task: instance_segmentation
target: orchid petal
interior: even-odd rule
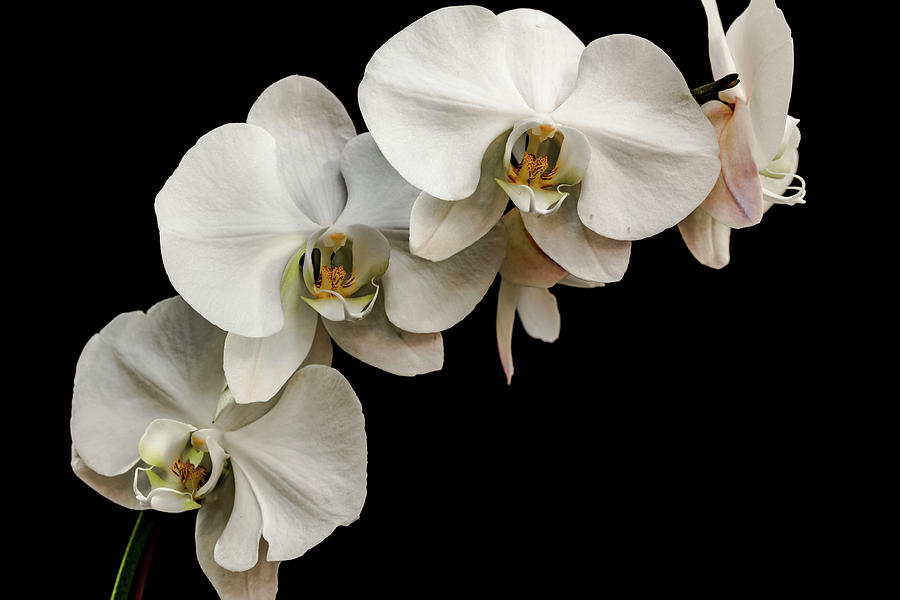
[[[503,224],[497,223],[489,233],[472,245],[444,261],[436,262],[412,256],[409,251],[406,231],[384,231],[392,246],[391,265],[383,276],[386,317],[400,329],[411,332],[426,333],[444,330],[456,324],[469,314],[481,300],[495,278],[504,257],[506,246],[506,232]]]
[[[341,159],[341,170],[346,181],[348,198],[346,206],[336,221],[336,226],[365,225],[378,229],[409,228],[410,213],[419,191],[404,180],[385,159],[369,133],[363,133],[349,141],[344,149]]]
[[[202,506],[194,500],[190,493],[170,487],[156,487],[159,479],[150,468],[135,468],[133,488],[136,499],[143,503],[149,504],[150,508],[161,512],[172,513],[180,513],[198,509]],[[141,474],[146,475],[152,486],[146,495],[139,489],[138,481]]]
[[[437,198],[457,200],[471,196],[478,185],[482,158],[491,142],[520,118],[534,113],[521,96],[507,64],[506,40],[500,20],[489,10],[474,6],[456,6],[441,9],[424,16],[395,35],[376,51],[366,67],[359,89],[360,109],[368,127],[386,158],[402,176],[414,186]]]
[[[247,122],[265,129],[276,141],[277,163],[278,173],[294,201],[302,212],[316,223],[324,225],[333,223],[345,206],[346,190],[340,171],[340,160],[342,151],[347,142],[356,135],[355,127],[348,113],[336,96],[315,79],[293,75],[285,78],[269,86],[259,97],[250,109]]]
[[[576,288],[589,289],[606,286],[601,282],[596,282],[584,280],[576,277],[570,274],[569,274],[558,282],[558,284]]]
[[[285,316],[285,323],[281,330],[270,336],[259,338],[250,338],[231,333],[227,335],[224,348],[224,370],[231,390],[237,403],[268,401],[298,368],[309,352],[316,330],[318,314],[301,301],[302,285],[299,263],[301,251],[290,259],[282,277],[281,287],[282,309]]]
[[[413,254],[434,261],[442,261],[468,247],[487,233],[497,224],[508,203],[507,194],[495,184],[495,179],[504,176],[508,164],[503,162],[504,148],[508,135],[503,133],[493,141],[484,154],[481,166],[481,176],[475,192],[468,198],[452,201],[441,200],[423,192],[417,198],[411,212],[409,226],[409,245]]]
[[[72,449],[71,464],[74,474],[90,487],[106,498],[126,508],[138,510],[149,508],[136,499],[133,489],[133,482],[134,476],[132,471],[128,470],[121,474],[110,477],[101,475],[90,469],[83,461],[73,445]]]
[[[197,515],[195,534],[197,559],[203,571],[222,600],[275,600],[278,586],[277,573],[280,562],[270,562],[264,559],[258,560],[260,556],[264,557],[269,546],[261,536],[261,522],[259,511],[245,478],[238,485],[247,489],[256,512],[248,514],[238,506],[240,500],[234,495],[237,476],[226,480],[206,498]],[[234,539],[228,528],[238,521],[250,535],[235,545],[226,541]],[[243,555],[239,557],[226,556],[226,549],[236,548]],[[229,566],[225,568],[219,559]]]
[[[738,72],[731,50],[728,45],[725,33],[718,10],[716,0],[701,0],[707,18],[710,62],[714,79],[719,79],[728,75]],[[741,101],[746,99],[742,87],[739,92],[734,91],[726,91],[723,95],[732,95],[739,93]]]
[[[88,342],[78,360],[73,393],[71,427],[73,444],[88,467],[100,475],[116,476],[132,468],[138,459],[138,443],[150,423],[157,419],[170,419],[200,427],[208,426],[215,413],[225,381],[222,365],[222,351],[225,333],[204,320],[181,299],[176,297],[157,304],[146,313],[134,312],[119,315]]]
[[[679,70],[665,53],[649,41],[630,35],[612,35],[593,41],[582,54],[577,84],[571,95],[551,116],[559,122],[579,130],[590,141],[591,161],[583,182],[577,211],[583,223],[597,233],[611,239],[632,240],[648,237],[676,224],[696,208],[714,185],[720,167],[714,130],[696,104]]]
[[[325,321],[324,324],[334,342],[347,353],[368,364],[397,375],[411,376],[439,370],[443,363],[443,345],[440,333],[415,333],[402,330],[393,325],[387,318],[383,300],[377,297],[373,304],[374,308],[365,318],[357,321]]]
[[[223,471],[225,462],[230,456],[220,445],[215,436],[209,436],[205,439],[203,444],[210,456],[212,466],[212,470],[207,481],[200,487],[194,495],[194,499],[203,497],[215,488]]]
[[[321,291],[323,297],[315,299],[306,297],[301,299],[325,319],[331,322],[340,322],[346,320],[359,320],[365,317],[371,312],[380,287],[376,285],[376,293],[348,298],[327,290]]]
[[[515,9],[496,15],[503,29],[508,67],[518,89],[525,101],[538,113],[550,113],[560,105],[574,87],[577,78],[579,58],[585,46],[577,36],[557,19],[543,12],[530,9]]]
[[[521,286],[517,288],[516,303],[516,309],[525,330],[532,337],[547,342],[553,342],[558,338],[560,330],[560,316],[555,296],[547,288],[537,288]]]
[[[284,266],[315,226],[294,203],[278,174],[278,153],[275,139],[262,128],[246,124],[230,124],[218,128],[205,135],[189,150],[157,196],[156,205],[163,262],[173,286],[204,317],[225,330],[248,336],[264,336],[277,332],[283,324],[279,286]]]
[[[365,225],[357,224],[344,227],[352,244],[352,266],[355,282],[343,291],[348,297],[367,284],[371,284],[373,279],[380,279],[388,268],[391,255],[390,244],[383,234],[376,229]]]
[[[720,131],[719,138],[721,165],[721,173],[715,185],[702,205],[703,209],[719,221],[732,228],[740,228],[756,224],[762,219],[762,193],[758,169],[752,153],[751,141],[753,134],[747,105],[742,102],[737,102],[730,120],[722,116],[723,110],[729,110],[721,102],[712,101],[704,104],[704,109]]]
[[[194,426],[170,419],[156,419],[149,424],[139,442],[138,449],[141,459],[147,464],[165,469],[169,469],[174,462],[179,459],[190,440],[190,434],[198,429]]]
[[[715,269],[719,269],[727,265],[730,259],[730,236],[731,228],[718,221],[702,208],[700,206],[684,220],[677,225],[688,248],[694,257],[702,264]]]
[[[746,90],[753,131],[753,151],[758,167],[762,168],[773,158],[781,142],[785,119],[791,95],[794,63],[793,46],[790,29],[781,10],[777,8],[773,0],[752,0],[747,8],[731,25],[726,34],[727,42],[735,61],[736,69]]]
[[[358,518],[366,493],[366,440],[361,405],[346,379],[337,371],[329,367],[314,365],[303,368],[287,382],[274,408],[261,418],[238,430],[225,433],[223,442],[231,454],[232,465],[243,471],[259,504],[262,520],[262,534],[269,544],[267,560],[274,561],[296,558],[328,536],[337,526],[349,524]]]
[[[536,243],[525,227],[520,211],[516,208],[512,208],[502,219],[507,229],[507,248],[504,261],[500,270],[501,277],[510,284],[537,287],[550,287],[567,275],[566,271],[549,257]]]
[[[528,213],[521,213],[523,224],[534,241],[549,258],[576,277],[590,281],[605,282],[620,281],[626,270],[630,259],[631,242],[614,240],[601,236],[584,226],[579,219],[576,201],[577,191],[575,197],[566,201],[558,211],[550,215],[540,215]]]
[[[496,321],[496,333],[499,353],[503,369],[509,385],[514,372],[511,345],[516,312],[517,286],[508,282],[502,277],[499,288]]]

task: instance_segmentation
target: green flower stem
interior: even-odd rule
[[[140,511],[121,562],[110,600],[127,600],[141,596],[149,560],[155,541],[157,514],[152,510]],[[132,590],[134,579],[139,575],[139,590],[132,596]]]

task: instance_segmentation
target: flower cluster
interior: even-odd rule
[[[728,263],[730,230],[758,224],[770,205],[803,203],[806,183],[797,175],[799,129],[788,111],[793,72],[793,42],[785,19],[772,0],[755,0],[725,32],[714,0],[702,0],[708,23],[712,92],[692,90],[667,54],[646,38],[614,34],[585,44],[562,23],[544,12],[523,8],[497,14],[477,6],[452,6],[428,14],[390,38],[369,60],[357,96],[368,131],[359,134],[340,100],[315,79],[292,75],[267,87],[250,109],[245,123],[226,124],[207,133],[186,153],[155,199],[163,264],[178,295],[141,312],[119,315],[87,343],[78,363],[72,403],[72,467],[89,486],[123,506],[167,512],[196,511],[197,560],[222,598],[274,598],[279,561],[297,558],[340,526],[358,519],[366,496],[366,438],[361,404],[347,380],[331,366],[332,342],[352,357],[395,375],[412,376],[439,370],[443,364],[442,332],[468,316],[500,275],[495,325],[500,361],[509,383],[513,374],[511,342],[516,313],[530,336],[552,343],[559,335],[560,314],[551,288],[557,284],[591,289],[621,280],[628,268],[632,243],[677,226],[690,252],[703,264],[719,269]]]

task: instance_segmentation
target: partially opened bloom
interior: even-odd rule
[[[501,226],[493,227],[483,240],[452,260],[437,264],[410,255],[408,244],[409,213],[419,191],[403,180],[385,161],[369,134],[356,135],[351,119],[337,98],[314,79],[292,76],[277,82],[264,91],[251,109],[246,123],[224,125],[203,136],[188,153],[157,196],[156,206],[164,264],[175,289],[203,316],[229,333],[225,346],[225,371],[237,402],[265,401],[275,394],[306,356],[320,318],[332,339],[350,355],[394,374],[413,375],[440,369],[444,357],[440,332],[458,322],[472,310],[489,287],[503,258],[505,234]]]
[[[715,182],[719,168],[714,130],[692,97],[680,72],[664,52],[647,40],[629,35],[610,35],[585,46],[564,24],[542,12],[525,8],[497,14],[478,6],[447,7],[424,16],[388,40],[371,58],[359,89],[360,107],[370,131],[389,162],[422,193],[411,212],[410,243],[414,253],[436,261],[451,256],[491,230],[512,198],[531,237],[552,259],[570,273],[585,280],[607,282],[620,279],[628,263],[630,240],[645,238],[676,224],[701,203]]]
[[[719,78],[736,72],[740,79],[739,85],[719,93],[719,99],[705,103],[702,108],[716,129],[720,147],[721,173],[715,186],[704,203],[679,225],[682,236],[693,255],[703,264],[716,268],[726,265],[730,259],[729,243],[731,229],[754,225],[760,221],[764,212],[774,203],[789,204],[804,203],[805,181],[797,174],[799,135],[798,121],[787,114],[791,94],[793,73],[793,40],[784,16],[772,0],[752,0],[747,9],[724,32],[715,0],[704,0],[703,5],[707,15],[710,59],[714,77]],[[800,186],[792,185],[795,178]]]
[[[360,403],[344,376],[328,366],[313,364],[300,368],[271,403],[236,405],[227,386],[221,363],[226,334],[200,317],[178,296],[155,305],[147,313],[135,312],[119,315],[86,344],[77,365],[72,408],[73,470],[89,485],[108,498],[130,508],[177,512],[197,509],[196,548],[199,564],[223,599],[275,598],[278,562],[301,556],[340,525],[346,525],[358,518],[366,496],[366,439]],[[325,335],[320,335],[309,358],[330,363],[330,346]]]

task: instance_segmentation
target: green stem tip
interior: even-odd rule
[[[127,600],[139,596],[132,595],[132,588],[141,568],[142,560],[146,568],[145,554],[149,561],[149,555],[152,551],[156,530],[157,514],[152,510],[140,511],[121,562],[112,593],[111,600]]]

